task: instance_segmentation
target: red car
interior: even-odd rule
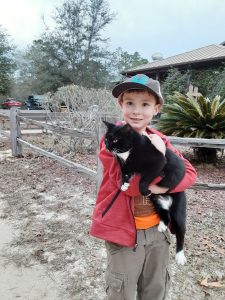
[[[23,106],[21,105],[23,104],[19,101],[18,101],[13,98],[8,98],[7,100],[2,103],[2,108],[5,109],[9,109],[14,106],[19,107]]]

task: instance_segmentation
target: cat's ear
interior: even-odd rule
[[[128,123],[126,124],[122,127],[122,131],[125,133],[129,133],[133,131],[133,129]]]
[[[109,129],[111,129],[115,127],[115,125],[104,120],[101,121],[106,125],[106,127]]]

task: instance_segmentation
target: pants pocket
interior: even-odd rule
[[[169,230],[168,229],[162,233],[165,235],[165,236],[168,243],[171,244],[171,238]]]
[[[106,273],[106,288],[107,300],[124,300],[124,275],[122,274],[117,273],[113,273],[107,270]]]
[[[164,270],[165,282],[165,291],[164,295],[163,300],[166,300],[168,298],[170,287],[171,280],[170,277],[170,273],[168,269],[169,268],[165,268]]]
[[[118,253],[124,246],[114,243],[106,241],[105,244],[106,248],[109,252],[111,255]]]

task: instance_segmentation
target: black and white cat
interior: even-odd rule
[[[157,212],[161,219],[158,230],[162,232],[165,231],[170,223],[172,233],[176,234],[176,260],[178,264],[184,265],[187,262],[183,251],[186,222],[186,197],[184,192],[168,194],[151,194],[148,188],[150,182],[159,176],[163,177],[161,181],[156,185],[172,189],[181,181],[185,174],[185,166],[183,160],[174,153],[174,152],[167,148],[166,149],[165,155],[155,147],[147,136],[137,133],[129,124],[123,125],[115,125],[105,121],[103,121],[107,127],[107,131],[105,137],[106,148],[113,154],[114,154],[120,163],[122,179],[121,186],[121,190],[125,191],[129,186],[129,180],[135,173],[139,173],[141,176],[139,185],[139,189],[141,194],[148,197],[153,203]]]

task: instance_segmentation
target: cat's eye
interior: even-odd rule
[[[114,139],[113,142],[113,143],[117,143],[118,141],[118,139]]]

